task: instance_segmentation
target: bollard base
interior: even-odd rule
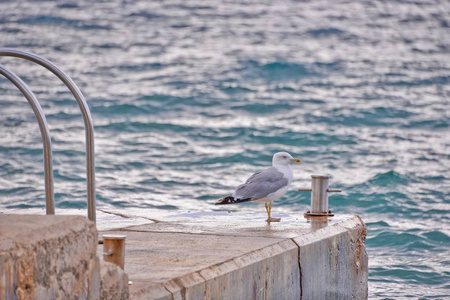
[[[314,217],[330,217],[334,216],[334,215],[330,209],[328,212],[312,212],[308,211],[304,214],[305,218]]]

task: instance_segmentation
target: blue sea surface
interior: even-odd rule
[[[219,198],[227,195],[252,173],[270,165],[273,152],[285,151],[302,158],[303,164],[294,168],[294,187],[310,185],[310,174],[331,174],[331,186],[343,188],[343,193],[330,196],[330,206],[336,214],[359,214],[367,224],[368,232],[366,243],[369,256],[369,299],[449,299],[450,288],[450,3],[446,1],[380,1],[161,1],[79,1],[0,1],[0,48],[14,48],[36,53],[53,61],[72,77],[84,94],[91,109],[95,126],[97,202],[98,207],[123,208],[130,207],[205,211],[218,209],[212,204]],[[86,208],[84,125],[76,103],[64,85],[42,67],[18,59],[1,57],[0,63],[18,74],[31,86],[47,115],[54,147],[56,208]],[[27,102],[14,86],[2,77],[0,81],[0,208],[45,207],[42,143],[36,120]],[[292,189],[274,204],[273,213],[302,213],[309,208],[309,195]],[[231,209],[245,209],[264,214],[263,206],[251,203]]]

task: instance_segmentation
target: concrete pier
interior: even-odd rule
[[[97,226],[100,241],[103,234],[123,234],[127,235],[125,250],[125,271],[132,283],[129,287],[130,299],[367,299],[368,260],[364,243],[366,232],[365,225],[358,216],[342,215],[329,218],[306,219],[301,215],[283,215],[280,223],[266,224],[264,214],[234,213],[223,211],[189,213],[185,212],[126,209],[128,210],[97,210]],[[103,253],[103,245],[98,245],[97,256],[101,258]],[[78,214],[83,211],[66,210],[58,213]]]

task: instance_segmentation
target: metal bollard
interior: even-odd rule
[[[126,235],[103,235],[103,257],[104,261],[110,262],[116,264],[122,269],[124,269],[125,257],[125,243]]]
[[[297,190],[302,191],[306,191],[311,192],[311,210],[306,212],[304,216],[335,216],[328,208],[328,192],[341,192],[341,189],[329,189],[329,180],[330,176],[324,175],[311,175],[312,179],[311,188],[301,188]]]

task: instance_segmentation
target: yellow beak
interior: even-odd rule
[[[301,163],[301,159],[299,158],[293,158],[291,159],[289,160],[293,162]]]

